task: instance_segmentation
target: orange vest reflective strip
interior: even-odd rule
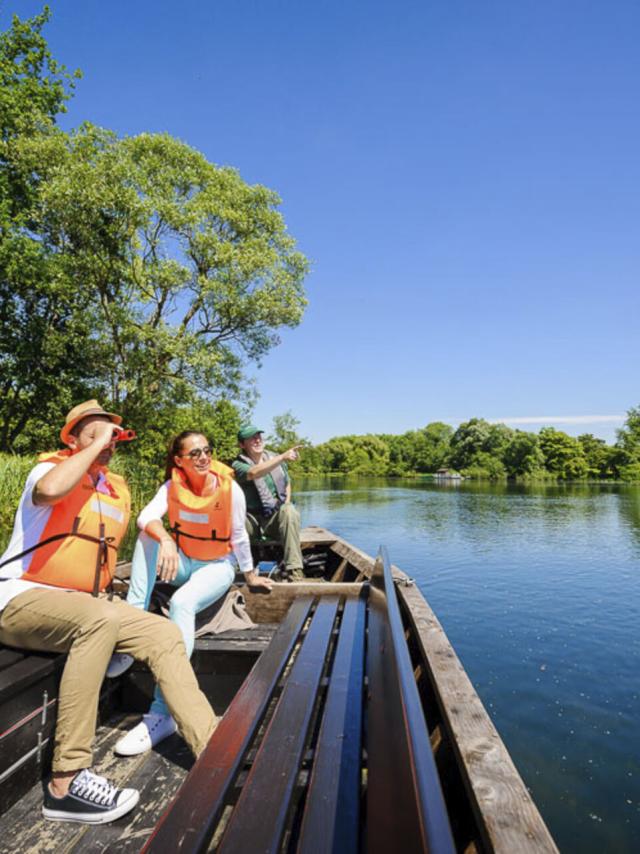
[[[231,552],[232,502],[233,470],[218,461],[211,461],[210,471],[217,476],[218,486],[212,495],[202,496],[195,495],[188,486],[186,476],[178,467],[174,468],[168,492],[168,506],[170,529],[176,544],[186,556],[199,560],[213,560],[222,558]]]
[[[111,494],[98,493],[90,477],[86,475],[80,482],[63,500],[52,506],[50,516],[41,534],[28,569],[21,578],[49,585],[96,593],[109,585],[115,572],[117,549],[127,529],[130,512],[130,493],[123,478],[105,469],[105,478]],[[71,455],[66,450],[53,454],[44,454],[39,457],[40,462],[46,461],[59,463]]]

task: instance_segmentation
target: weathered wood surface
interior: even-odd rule
[[[61,673],[66,659],[65,655],[33,653],[0,646],[0,792],[0,814],[6,812],[22,795],[24,791],[39,780],[42,767],[50,759],[56,716],[56,701]]]
[[[375,559],[361,550],[341,538],[335,537],[330,549],[336,554],[345,559],[356,569],[363,580],[371,577],[375,564]],[[391,568],[392,576],[396,579],[403,581],[409,580],[407,575],[392,564]]]
[[[407,576],[392,566],[406,624],[411,628],[410,646],[420,652],[413,654],[417,681],[430,686],[428,693],[437,700],[439,721],[432,732],[432,744],[439,755],[438,766],[449,763],[463,782],[456,797],[464,798],[465,810],[475,815],[475,841],[469,850],[526,853],[558,851],[502,742],[433,612],[415,587],[407,586]],[[46,822],[39,818],[43,794],[37,785],[22,802],[14,805],[0,821],[0,851],[31,851],[76,850],[139,850],[153,822],[154,813],[170,796],[160,787],[156,796],[153,781],[156,771],[146,778],[142,760],[118,760],[116,765],[104,752],[108,740],[101,729],[98,740],[98,771],[123,784],[131,776],[145,790],[141,802],[130,819],[123,818],[107,831],[104,838],[111,840],[105,847],[99,839],[100,829],[92,829],[90,848],[73,840],[87,839],[87,827]],[[364,590],[363,584],[306,582],[276,585],[270,595],[248,592],[249,612],[258,623],[277,623],[284,619],[289,607],[302,596],[356,595]],[[307,543],[328,547],[333,555],[330,565],[337,578],[370,580],[375,560],[324,529],[304,529]],[[224,657],[241,652],[256,656],[265,648],[271,626],[261,625],[257,636],[203,639],[201,653],[205,662],[217,643]],[[32,656],[0,648],[0,690],[3,665],[11,667]],[[37,666],[52,668],[50,678],[58,679],[58,664],[44,656],[41,662],[36,655]],[[29,667],[23,664],[28,692],[42,691],[37,679],[29,689]],[[10,817],[17,836],[9,842],[4,824]],[[159,852],[178,850],[173,836],[167,846],[154,849]],[[5,679],[8,700],[12,695],[13,680]],[[238,765],[231,772],[232,782],[242,770]],[[163,748],[152,762],[165,761]],[[192,801],[202,803],[197,788],[193,793]],[[308,792],[309,806],[313,805],[313,784]],[[27,733],[30,722],[20,720]],[[38,838],[37,826],[44,832]],[[192,828],[187,819],[183,827]],[[117,731],[110,744],[121,734]],[[241,655],[233,660],[246,660]]]
[[[206,634],[195,639],[195,650],[202,652],[255,652],[259,653],[265,650],[271,641],[278,627],[279,623],[260,623],[254,628],[231,630],[214,635]]]
[[[246,751],[262,718],[274,689],[310,611],[312,599],[306,598],[296,601],[274,638],[272,643],[258,661],[247,678],[182,788],[178,797],[163,816],[153,836],[145,849],[146,854],[165,854],[169,852],[193,852],[206,850],[222,811],[228,790],[239,772]]]
[[[294,599],[304,596],[333,596],[338,595],[357,596],[361,588],[362,584],[335,583],[307,581],[300,582],[275,584],[270,592],[255,592],[243,587],[247,612],[256,623],[265,623],[280,622],[284,617]]]
[[[218,848],[219,854],[244,854],[248,851],[278,851],[281,843],[309,727],[338,605],[338,597],[322,597],[316,609],[302,647],[294,663],[273,716],[258,749],[254,762]]]
[[[381,550],[372,577],[372,585],[369,592],[369,631],[367,651],[368,699],[368,722],[367,851],[373,854],[387,854],[401,839],[403,850],[439,854],[452,854],[455,850],[447,811],[431,747],[423,711],[406,643],[391,570],[385,550]]]
[[[64,655],[22,651],[0,646],[0,704],[11,698],[19,691],[26,689],[30,685],[40,681],[48,675],[61,671],[66,659]]]
[[[361,785],[363,696],[366,599],[363,594],[356,599],[351,597],[345,603],[321,727],[315,750],[315,755],[303,817],[298,850],[320,854],[339,854],[357,851],[359,846]]]
[[[134,852],[138,852],[151,831],[160,811],[172,797],[194,762],[183,740],[174,735],[153,752],[136,757],[127,758],[115,757],[112,748],[124,731],[139,721],[138,716],[119,716],[98,729],[94,749],[94,770],[121,786],[131,785],[141,790],[141,802],[131,813],[112,824],[94,827],[82,824],[46,821],[42,816],[42,785],[36,785],[0,819],[0,854],[41,854],[45,852]]]
[[[399,585],[398,591],[411,624],[414,629],[440,705],[440,711],[472,801],[479,827],[484,833],[484,842],[488,849],[503,854],[539,854],[558,851],[512,760],[437,618],[417,588]]]

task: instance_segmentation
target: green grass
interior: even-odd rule
[[[28,474],[38,460],[35,456],[25,457],[0,453],[0,554],[2,554],[9,541],[16,511]],[[139,512],[155,493],[163,479],[163,473],[153,467],[143,466],[128,458],[122,457],[114,461],[113,470],[125,477],[131,491],[132,509],[128,532],[119,549],[119,559],[130,559],[137,534],[135,522]]]

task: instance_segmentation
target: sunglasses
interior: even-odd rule
[[[207,457],[211,457],[213,452],[212,448],[208,446],[204,446],[206,447],[192,449],[188,454],[181,454],[180,457],[188,457],[193,460],[199,459],[203,455]]]

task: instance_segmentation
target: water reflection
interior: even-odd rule
[[[384,541],[393,561],[413,576],[437,613],[532,792],[562,850],[588,852],[640,850],[640,702],[640,572],[640,488],[621,485],[481,485],[464,483],[453,489],[414,480],[336,482],[296,483],[296,495],[305,522],[326,526],[371,553]]]

